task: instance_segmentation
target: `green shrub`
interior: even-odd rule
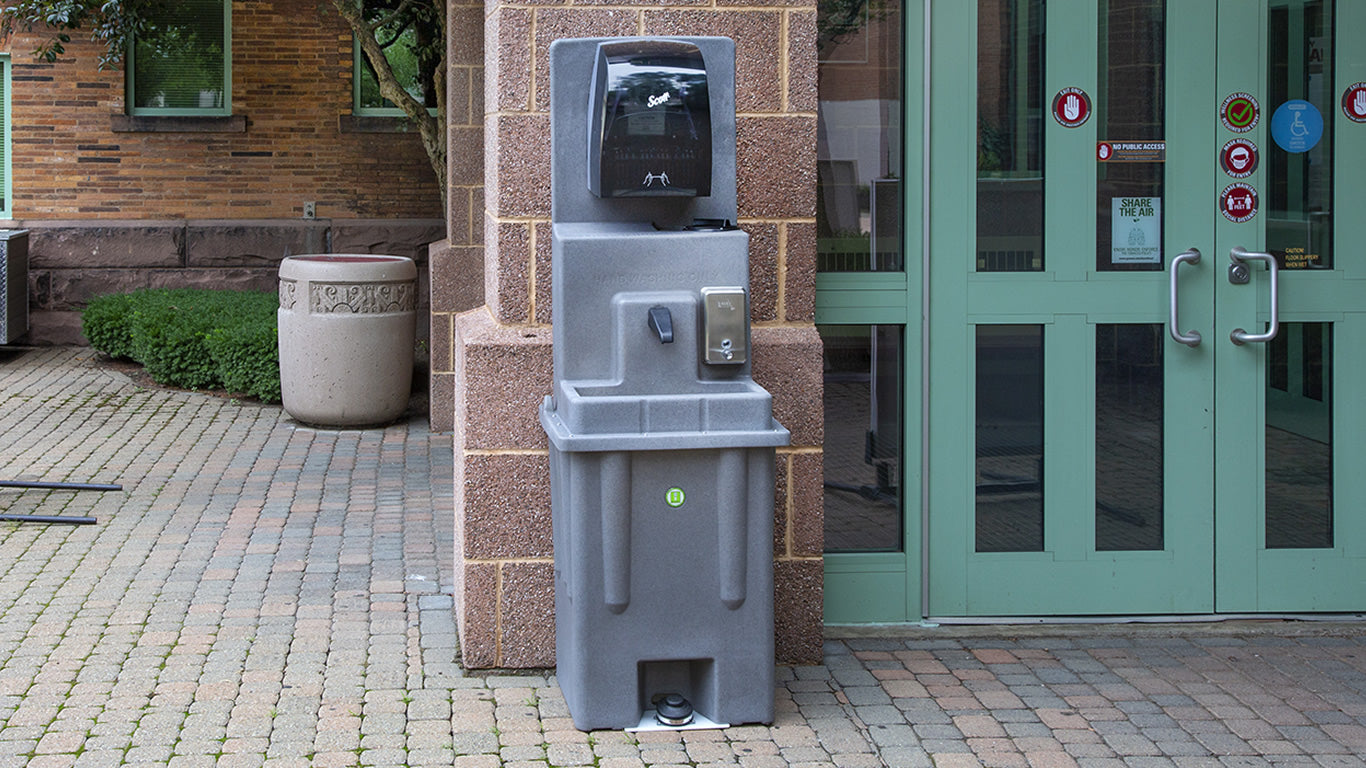
[[[145,289],[131,293],[92,299],[83,317],[83,328],[95,349],[115,357],[127,357],[141,364],[158,384],[189,389],[224,389],[270,402],[280,402],[276,315],[277,301],[274,292],[189,289]]]
[[[205,292],[182,289],[153,293],[147,301],[136,304],[131,322],[133,358],[144,366],[150,376],[160,384],[188,389],[215,389],[223,385],[204,340],[219,323],[216,298]]]
[[[82,315],[82,332],[94,348],[111,357],[119,359],[128,359],[132,357],[131,325],[133,294],[111,294],[93,298],[88,304]]]
[[[206,345],[226,389],[248,395],[267,402],[280,402],[281,398],[278,353],[278,336],[275,313],[277,302],[274,293],[251,295],[240,309],[239,322],[232,325],[215,328],[205,338]]]

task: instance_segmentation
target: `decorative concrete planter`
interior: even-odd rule
[[[321,254],[289,257],[280,263],[278,325],[282,396],[284,411],[302,423],[327,427],[360,427],[384,425],[404,414],[411,392],[415,339],[417,274],[414,262],[407,257],[361,254]]]

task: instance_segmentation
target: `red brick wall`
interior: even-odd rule
[[[440,218],[442,213],[438,188],[416,134],[342,132],[338,118],[352,112],[352,46],[350,33],[325,0],[275,0],[232,3],[232,113],[245,118],[245,131],[229,133],[114,131],[112,116],[125,113],[124,73],[98,70],[99,46],[78,36],[57,64],[40,63],[30,55],[41,39],[36,35],[19,35],[4,47],[12,54],[13,217],[25,220],[91,218],[146,219],[300,218],[306,201],[316,202],[319,218]]]

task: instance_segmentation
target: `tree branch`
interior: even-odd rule
[[[409,8],[413,6],[416,0],[402,0],[398,6],[388,14],[380,19],[370,24],[370,32],[377,33],[379,29],[406,15]],[[408,23],[412,23],[410,18]]]
[[[445,37],[444,12],[440,16],[443,20],[440,33],[443,42],[433,75],[438,107],[434,115],[399,83],[372,26],[364,18],[362,2],[351,3],[346,0],[331,0],[337,12],[350,27],[364,55],[374,71],[381,95],[398,108],[416,125],[440,190],[444,213],[447,197],[445,114],[445,73],[446,59],[444,41]],[[403,0],[398,9],[412,8],[417,0]]]

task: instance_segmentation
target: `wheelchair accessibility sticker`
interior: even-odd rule
[[[1296,99],[1288,101],[1279,106],[1273,114],[1270,125],[1272,136],[1277,145],[1289,153],[1304,153],[1316,146],[1322,137],[1324,125],[1322,115],[1316,107],[1308,101]]]

